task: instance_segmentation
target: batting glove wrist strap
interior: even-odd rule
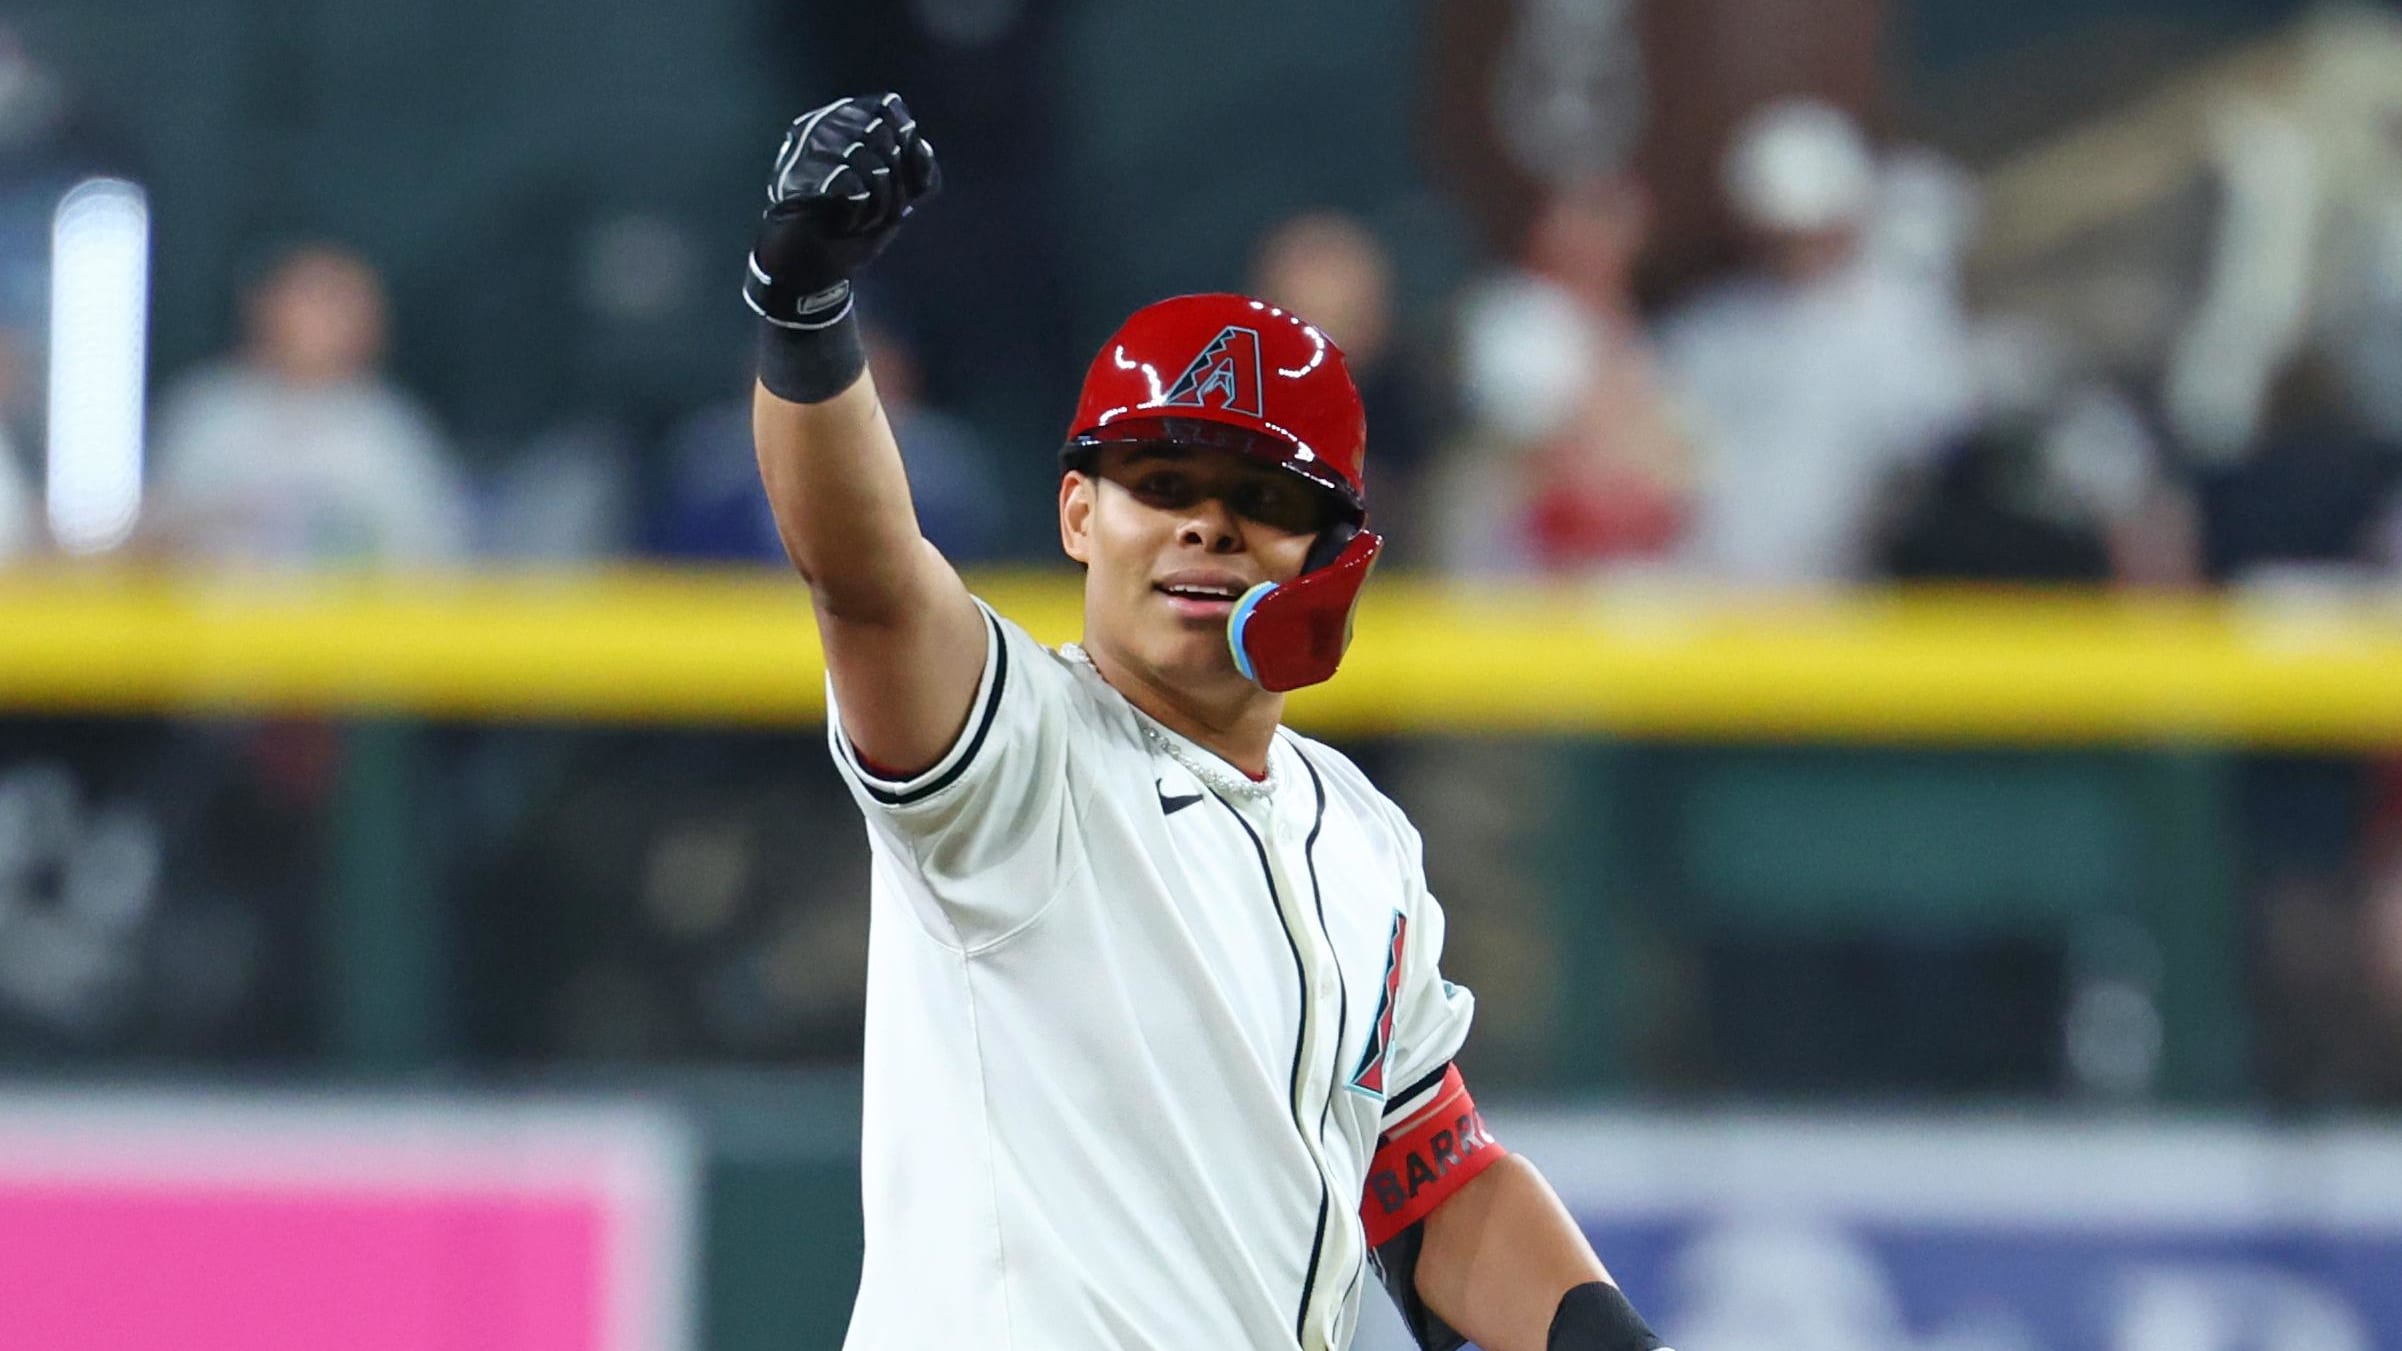
[[[1616,1286],[1602,1281],[1593,1281],[1572,1288],[1562,1297],[1549,1331],[1546,1351],[1671,1351],[1648,1326]]]
[[[838,312],[816,327],[796,327],[769,320],[759,325],[757,374],[761,384],[778,397],[794,403],[810,404],[824,402],[842,393],[859,379],[866,366],[866,356],[855,313],[846,294]]]

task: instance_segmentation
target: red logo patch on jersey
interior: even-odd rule
[[[1353,1090],[1381,1099],[1386,1095],[1385,1064],[1396,1014],[1402,978],[1407,919],[1405,914],[1396,911],[1388,947],[1388,963],[1384,974],[1383,987],[1370,1035],[1361,1060],[1349,1083]]]
[[[1215,407],[1257,418],[1265,419],[1260,336],[1255,329],[1228,325],[1189,364],[1161,401],[1165,406]]]

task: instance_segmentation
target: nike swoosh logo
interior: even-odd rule
[[[1203,795],[1199,793],[1179,797],[1169,795],[1162,784],[1159,788],[1159,800],[1164,815],[1171,815],[1202,800]]]

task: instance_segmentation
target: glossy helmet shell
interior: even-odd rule
[[[1063,456],[1075,468],[1101,446],[1112,442],[1164,440],[1229,448],[1298,473],[1335,496],[1355,523],[1365,517],[1364,409],[1341,350],[1325,334],[1299,317],[1262,301],[1230,293],[1171,297],[1137,310],[1102,347],[1086,374]]]

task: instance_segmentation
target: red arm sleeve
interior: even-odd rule
[[[1369,1170],[1360,1210],[1370,1246],[1381,1247],[1429,1214],[1445,1199],[1508,1152],[1490,1134],[1455,1065],[1449,1065],[1396,1098]]]

